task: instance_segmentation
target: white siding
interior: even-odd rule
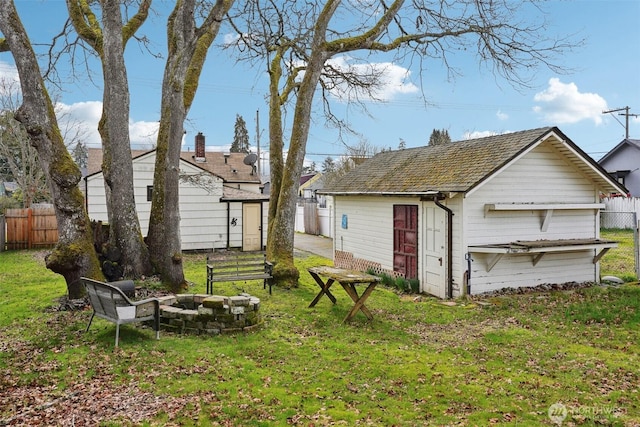
[[[210,186],[206,188],[189,183],[181,182],[180,189],[181,238],[183,250],[222,248],[227,247],[227,202],[219,202],[223,191],[221,178],[212,177]],[[147,234],[151,204],[147,199],[147,187],[153,185],[153,172],[155,161],[155,151],[134,160],[134,187],[135,199],[142,232]],[[88,212],[91,219],[95,220],[108,221],[103,177],[101,173],[87,177]],[[229,219],[236,218],[236,226],[229,225],[229,247],[242,247],[242,202],[231,202],[229,206]],[[181,173],[194,175],[201,174],[201,170],[185,162],[181,162]],[[264,202],[263,213],[263,241],[266,242],[268,204]],[[259,184],[242,186],[242,189],[259,193]]]
[[[533,267],[531,255],[505,255],[488,274],[485,270],[486,263],[491,254],[473,254],[471,281],[471,293],[475,294],[505,288],[514,288],[535,286],[545,284],[575,282],[586,282],[593,281],[596,269],[592,261],[594,255],[593,251],[582,251],[578,252],[548,253],[539,261],[537,265]]]
[[[452,226],[452,266],[453,288],[453,297],[458,297],[465,293],[464,284],[464,273],[467,269],[467,263],[465,259],[466,250],[464,244],[462,231],[464,222],[463,207],[463,198],[461,194],[458,194],[441,202],[453,211]]]
[[[393,204],[413,204],[420,206],[420,202],[415,198],[365,197],[339,197],[335,196],[335,227],[334,249],[340,251],[351,252],[356,257],[379,263],[386,269],[393,270]],[[347,229],[342,228],[342,221],[343,215],[347,215]],[[419,208],[418,219],[422,216]]]
[[[463,247],[470,246],[513,242],[517,240],[550,240],[600,237],[597,222],[598,211],[593,209],[567,210],[554,210],[548,230],[543,232],[541,227],[545,212],[541,210],[490,211],[485,214],[485,204],[502,203],[583,204],[598,203],[596,187],[553,149],[546,144],[542,144],[471,193],[464,203],[464,224],[466,231]],[[593,249],[578,252],[546,254],[535,267],[531,255],[505,255],[490,272],[486,272],[486,262],[491,255],[474,253],[471,274],[471,293],[478,293],[506,287],[532,286],[547,283],[597,280],[596,269],[592,262],[594,254]]]

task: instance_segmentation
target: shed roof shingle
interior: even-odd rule
[[[562,140],[557,143],[570,145],[571,151],[579,153],[579,159],[585,169],[591,169],[598,179],[606,181],[609,187],[614,188],[603,170],[555,127],[540,128],[434,146],[427,146],[379,153],[340,179],[330,183],[323,189],[322,193],[333,194],[422,194],[441,192],[464,192],[469,191],[536,143],[552,133],[556,134]]]

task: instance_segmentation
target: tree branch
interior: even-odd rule
[[[152,0],[142,0],[139,7],[137,12],[123,27],[122,33],[123,35],[123,47],[127,43],[130,38],[135,34],[144,23],[147,19]]]
[[[79,36],[86,42],[101,56],[103,51],[102,42],[103,44],[103,36],[99,21],[91,9],[88,0],[67,0],[67,6],[70,18]]]

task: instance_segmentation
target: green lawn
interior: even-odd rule
[[[605,229],[601,231],[601,238],[609,240],[613,240],[618,242],[618,247],[610,250],[601,260],[601,276],[613,275],[621,278],[627,281],[633,281],[637,280],[637,275],[635,269],[634,242],[634,234],[632,229]]]
[[[370,323],[360,312],[350,325],[341,322],[352,304],[341,288],[332,288],[339,302],[334,307],[326,297],[313,309],[306,308],[318,289],[304,268],[330,262],[320,257],[300,255],[296,260],[301,271],[301,287],[288,291],[275,287],[271,297],[259,282],[216,287],[219,294],[234,295],[241,288],[261,298],[265,327],[253,333],[213,337],[183,336],[163,332],[157,342],[151,330],[128,325],[122,327],[119,349],[113,347],[115,326],[97,318],[88,333],[84,333],[91,311],[73,312],[51,310],[65,290],[63,280],[45,269],[41,252],[0,252],[0,425],[8,425],[126,425],[263,426],[280,425],[319,426],[331,425],[396,426],[437,425],[554,425],[550,416],[559,421],[566,414],[563,425],[640,426],[640,287],[634,285],[498,297],[477,301],[458,301],[454,307],[424,296],[403,295],[379,286],[367,302],[375,318]],[[185,273],[195,285],[189,291],[205,291],[204,255],[187,255]]]

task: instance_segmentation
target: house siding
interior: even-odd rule
[[[547,232],[540,229],[545,213],[540,210],[488,211],[485,216],[485,203],[556,203],[560,204],[583,203],[587,204],[599,202],[595,186],[551,147],[543,143],[469,194],[464,203],[465,246],[472,246],[513,242],[517,240],[548,240],[594,238],[599,238],[598,215],[596,209],[564,210],[554,210]],[[480,293],[506,287],[517,287],[534,286],[546,283],[560,283],[572,281],[597,281],[597,266],[593,265],[594,250],[548,253],[533,267],[531,255],[507,254],[487,273],[486,268],[487,262],[493,254],[472,253],[471,293]]]
[[[334,250],[339,251],[353,253],[355,257],[382,264],[382,268],[393,271],[393,204],[413,204],[420,207],[420,202],[415,198],[361,197],[334,197],[336,225],[334,243]],[[347,215],[347,229],[341,227],[343,215]],[[419,207],[418,219],[421,214],[421,208]]]
[[[220,202],[223,192],[223,180],[212,176],[211,186],[206,189],[190,183],[182,182],[180,188],[181,241],[183,250],[191,250],[233,247],[242,247],[242,202]],[[148,230],[151,202],[147,200],[147,187],[153,185],[153,172],[155,164],[155,157],[153,153],[137,158],[134,162],[134,191],[136,206],[141,227],[144,234]],[[95,174],[87,177],[88,211],[90,219],[108,222],[103,174]],[[201,174],[202,170],[183,162],[181,166],[181,173],[196,175]],[[259,193],[259,184],[233,184],[236,188]],[[229,209],[229,218],[237,218],[236,226],[228,226],[229,236],[227,240],[227,209]],[[266,220],[263,216],[263,242],[266,242]],[[263,213],[268,212],[268,208],[263,208]]]
[[[617,171],[627,170],[630,171],[628,175],[624,177],[624,185],[629,191],[629,195],[632,197],[640,197],[640,169],[637,168],[640,163],[640,151],[637,147],[626,144],[615,151],[607,155],[605,159],[600,161],[600,165],[609,173],[613,173]]]
[[[467,269],[467,263],[465,259],[466,249],[464,245],[464,240],[462,230],[464,230],[464,200],[462,194],[457,194],[441,202],[446,206],[453,211],[452,224],[452,249],[451,253],[452,259],[452,277],[453,297],[458,297],[462,295],[467,291],[464,288],[465,283],[464,274]]]

